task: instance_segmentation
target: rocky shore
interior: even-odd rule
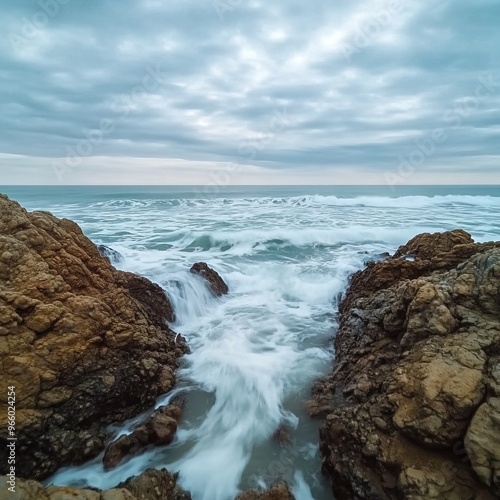
[[[64,500],[68,499],[83,500],[191,500],[190,494],[182,490],[177,484],[177,477],[169,473],[166,469],[158,470],[149,469],[140,475],[132,478],[111,489],[102,491],[98,489],[51,486],[45,487],[39,482],[32,480],[17,480],[16,492],[6,497],[13,500]],[[0,477],[0,491],[6,491],[5,477]]]
[[[310,414],[325,418],[319,434],[324,473],[331,477],[335,499],[500,499],[500,243],[476,244],[466,232],[458,230],[417,236],[388,258],[368,265],[354,276],[339,308],[340,324],[335,340],[336,355],[333,374],[313,387],[314,398],[309,405]],[[176,315],[163,289],[140,276],[115,269],[122,256],[106,246],[95,247],[75,223],[44,212],[27,212],[18,204],[0,194],[0,376],[7,386],[15,386],[17,454],[15,499],[39,499],[80,498],[84,500],[191,499],[177,484],[177,477],[165,470],[148,470],[108,491],[49,486],[38,483],[64,465],[82,463],[102,453],[104,469],[111,469],[151,446],[171,443],[183,413],[183,400],[173,399],[170,404],[152,411],[155,400],[175,387],[175,372],[188,348],[184,339],[168,327]],[[204,263],[195,263],[190,271],[203,279],[217,298],[229,291],[222,278]],[[294,499],[286,483],[278,483],[266,491],[241,492],[237,499]],[[147,409],[151,414],[130,431],[111,442],[107,427],[138,415]],[[4,455],[8,437],[5,399],[0,402],[0,446]],[[0,473],[7,474],[7,459],[1,458]],[[0,479],[0,491],[6,491],[6,475]]]
[[[340,325],[335,340],[336,360],[332,376],[316,385],[310,407],[313,413],[327,415],[319,435],[324,472],[331,477],[334,495],[339,499],[500,499],[500,243],[475,244],[466,232],[458,230],[444,233],[418,235],[386,260],[370,264],[352,277],[349,289],[340,307]]]
[[[105,427],[112,422],[119,422],[137,415],[151,406],[158,396],[173,388],[179,359],[188,349],[184,339],[169,328],[167,321],[173,320],[173,310],[163,290],[145,278],[115,269],[73,222],[42,212],[27,213],[20,205],[0,195],[0,328],[1,378],[6,385],[15,386],[17,454],[22,458],[16,465],[16,474],[23,478],[42,479],[64,465],[86,461],[103,450],[106,439]],[[6,424],[2,422],[0,433],[0,446],[3,451],[6,445]],[[5,474],[6,461],[2,459],[0,466]],[[2,400],[2,417],[6,411]]]
[[[0,194],[0,377],[6,386],[15,386],[16,427],[16,455],[23,458],[16,461],[15,492],[9,492],[9,498],[27,500],[54,500],[64,498],[78,498],[84,500],[187,500],[192,497],[177,485],[177,478],[166,470],[149,470],[109,490],[53,486],[45,487],[39,482],[63,466],[85,462],[103,452],[103,468],[109,469],[152,446],[170,444],[182,415],[183,400],[176,400],[154,411],[129,434],[110,442],[106,429],[109,424],[122,422],[151,408],[158,397],[173,389],[180,358],[189,350],[185,340],[167,325],[175,319],[174,310],[161,287],[140,276],[118,270],[111,264],[121,262],[121,255],[109,247],[93,244],[71,220],[57,218],[46,212],[27,212],[19,204]],[[190,271],[206,281],[207,286],[216,297],[226,294],[229,288],[221,277],[203,262],[194,264]],[[278,485],[267,492],[250,491],[241,498],[293,498],[286,485]],[[0,448],[3,456],[8,442],[6,400],[0,402]],[[0,476],[0,492],[7,492],[9,476]],[[0,472],[5,475],[10,471],[4,455],[0,462]]]

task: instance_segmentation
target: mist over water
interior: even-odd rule
[[[156,448],[104,473],[99,458],[88,464],[59,471],[49,482],[108,488],[149,467],[167,467],[171,472],[179,471],[181,485],[192,492],[194,500],[231,500],[239,490],[268,485],[279,477],[287,480],[299,500],[332,498],[329,485],[321,478],[317,444],[318,422],[310,420],[303,409],[313,380],[331,370],[333,353],[331,340],[336,330],[336,305],[347,284],[349,275],[385,252],[391,252],[418,233],[464,228],[478,241],[500,239],[500,192],[491,188],[471,188],[472,192],[441,189],[426,197],[423,186],[397,198],[379,190],[342,191],[323,188],[262,188],[237,189],[207,198],[180,188],[87,188],[69,196],[60,188],[40,188],[36,195],[25,188],[2,188],[29,209],[42,209],[76,221],[94,242],[108,245],[124,254],[122,269],[142,274],[163,287],[173,303],[177,317],[173,329],[186,337],[191,349],[178,373],[179,383],[175,392],[186,398],[186,411],[173,444]],[[204,261],[217,270],[228,284],[231,292],[224,298],[213,298],[201,279],[188,273],[192,263]],[[270,438],[281,424],[290,429],[291,445],[283,447]],[[112,430],[116,434],[129,432],[146,414]],[[174,395],[168,394],[157,403],[162,405]]]

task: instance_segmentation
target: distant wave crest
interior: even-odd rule
[[[418,209],[442,205],[447,206],[460,205],[479,206],[500,208],[500,197],[488,196],[456,195],[386,197],[376,196],[362,196],[346,198],[336,196],[314,195],[304,195],[306,196],[284,197],[238,198],[223,198],[173,199],[149,199],[111,200],[94,203],[95,207],[109,208],[132,207],[172,207],[219,206],[223,205],[230,206],[242,206],[251,204],[253,206],[293,206],[316,207],[321,206],[344,207],[348,206],[357,207],[390,208],[397,208]]]

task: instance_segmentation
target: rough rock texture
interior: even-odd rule
[[[148,417],[146,421],[137,427],[128,435],[124,435],[113,441],[106,448],[103,459],[104,469],[110,469],[116,467],[125,457],[132,458],[128,455],[134,455],[144,451],[149,445],[166,445],[171,443],[177,430],[177,426],[182,414],[183,406],[181,402],[175,402],[165,407],[161,407],[156,410]]]
[[[237,495],[236,500],[295,500],[295,498],[289,489],[286,483],[281,482],[273,486],[268,490],[264,491],[258,490],[251,490],[241,493]]]
[[[83,462],[94,456],[104,447],[105,437],[104,428],[107,424],[131,418],[151,406],[157,396],[173,388],[178,359],[187,349],[184,339],[170,330],[166,322],[173,319],[172,308],[162,289],[145,278],[116,270],[74,223],[65,219],[60,220],[45,212],[28,213],[18,204],[0,195],[0,378],[5,386],[15,385],[16,396],[17,455],[23,458],[16,463],[18,477],[41,479],[65,464]],[[6,435],[6,400],[0,401],[0,449],[5,453]],[[7,461],[0,459],[0,471],[5,472]]]
[[[71,499],[86,500],[190,500],[191,496],[177,486],[175,476],[169,473],[166,469],[158,470],[149,469],[140,475],[132,478],[112,489],[101,491],[102,490],[51,486],[45,487],[38,482],[33,480],[27,481],[16,479],[16,493],[8,492],[8,498],[14,500],[67,500]],[[6,476],[1,476],[0,481],[0,492],[7,492]]]
[[[117,488],[125,488],[131,492],[134,498],[148,500],[164,499],[169,500],[191,500],[191,495],[180,488],[177,484],[177,476],[171,474],[165,469],[157,470],[149,469],[140,475],[132,478],[118,485]]]
[[[338,499],[500,499],[500,244],[474,244],[468,234],[460,230],[434,235],[420,235],[398,250],[394,257],[371,265],[353,277],[350,289],[342,305],[339,330],[335,339],[336,364],[332,377],[315,387],[316,402],[311,406],[320,413],[330,404],[330,409],[320,433],[323,470],[332,477],[333,491]]]
[[[198,275],[202,277],[206,280],[207,284],[211,290],[216,296],[220,296],[224,295],[228,293],[229,289],[227,285],[217,272],[210,268],[206,263],[200,262],[201,263],[196,263],[191,267],[190,272],[194,274]]]
[[[400,247],[392,258],[379,262],[370,262],[365,269],[356,273],[352,277],[349,289],[339,308],[341,314],[351,309],[353,301],[359,298],[368,296],[376,291],[388,288],[405,279],[413,279],[428,275],[436,271],[445,271],[453,269],[459,264],[481,251],[495,247],[496,243],[475,244],[468,233],[462,230],[457,230],[432,234],[426,233],[416,236],[405,245]],[[404,257],[411,257],[410,261]]]

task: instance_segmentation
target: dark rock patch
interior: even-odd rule
[[[183,404],[182,402],[175,402],[165,407],[161,407],[154,411],[145,422],[133,430],[131,434],[121,436],[117,439],[109,444],[104,452],[103,462],[105,470],[112,469],[121,463],[125,458],[129,459],[133,456],[145,451],[149,446],[158,445],[166,445],[171,443],[175,435],[179,421],[181,417]]]
[[[229,290],[227,285],[217,272],[212,269],[205,263],[201,262],[193,264],[190,270],[191,273],[198,275],[204,278],[212,292],[217,296],[221,296],[227,294]]]

